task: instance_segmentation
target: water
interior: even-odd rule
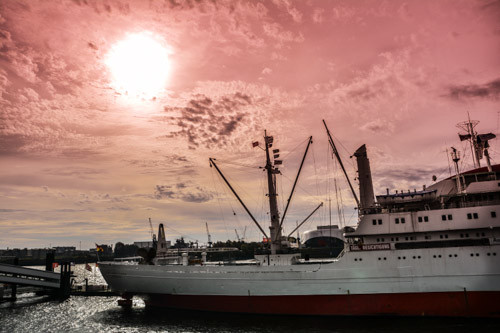
[[[117,305],[118,297],[72,297],[64,301],[50,300],[46,297],[38,297],[30,293],[19,295],[17,302],[0,304],[0,332],[170,332],[174,333],[201,332],[253,332],[257,333],[276,332],[340,332],[360,333],[377,332],[411,333],[431,332],[448,333],[468,332],[500,332],[500,320],[424,318],[401,318],[381,317],[377,318],[355,317],[316,317],[235,315],[153,309],[146,308],[141,300],[135,298],[132,309],[123,308]],[[76,282],[84,285],[84,277],[88,278],[91,284],[101,284],[105,282],[99,273],[94,274],[85,271],[83,264],[73,268],[77,276]]]

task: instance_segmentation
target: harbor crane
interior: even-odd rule
[[[247,227],[245,226],[243,233],[243,235],[244,236],[240,237],[237,231],[237,229],[235,229],[235,231],[238,242],[244,242],[245,238],[246,232]]]
[[[150,231],[150,232],[153,243],[153,246],[156,242],[156,235],[154,234],[152,222],[150,217],[149,219]]]
[[[211,235],[209,231],[208,223],[206,221],[206,228],[208,240],[208,247],[212,247],[212,244]]]

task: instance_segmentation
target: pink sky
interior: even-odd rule
[[[315,141],[284,229],[289,230],[327,197],[327,179],[333,177],[333,162],[327,160],[327,139],[320,120],[325,119],[338,140],[351,177],[356,176],[349,155],[366,142],[371,163],[376,194],[386,193],[384,188],[408,190],[430,184],[432,174],[441,179],[449,175],[446,148],[457,146],[464,154],[463,168],[471,167],[470,154],[458,140],[456,124],[470,116],[480,121],[478,131],[498,133],[500,105],[500,1],[451,0],[447,1],[290,1],[286,0],[252,1],[22,1],[4,0],[0,5],[0,248],[70,245],[89,249],[95,243],[130,242],[149,238],[148,218],[167,224],[168,239],[184,236],[204,242],[206,221],[215,240],[233,239],[247,227],[247,239],[260,239],[259,232],[209,166],[208,157],[215,157],[257,217],[267,227],[262,167],[264,154],[250,143],[262,139],[264,128],[272,134],[285,162],[279,184],[281,208],[286,200],[308,136],[313,135]],[[161,91],[142,99],[118,90],[105,59],[119,42],[135,34],[149,34],[168,51],[168,80]],[[348,224],[355,224],[354,205],[343,179],[338,175]],[[303,230],[328,223],[327,204]],[[491,153],[494,162],[498,164],[499,144],[493,139]]]

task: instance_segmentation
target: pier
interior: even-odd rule
[[[70,264],[68,263],[61,264],[61,270],[59,274],[51,271],[46,271],[8,264],[0,264],[0,283],[8,284],[12,285],[11,296],[12,301],[16,299],[17,285],[24,286],[39,287],[47,289],[53,294],[61,298],[66,298],[70,296],[71,286],[70,280],[71,276]]]

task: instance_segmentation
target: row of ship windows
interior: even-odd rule
[[[398,260],[405,260],[407,259],[406,256],[398,256]],[[497,255],[496,252],[492,252],[494,253],[487,253],[487,256],[495,256]],[[387,257],[378,257],[378,261],[387,260]],[[447,256],[451,258],[455,257],[458,257],[458,255],[456,254],[450,254]],[[479,256],[479,253],[471,253],[470,255],[471,257],[478,256]],[[442,258],[442,255],[433,255],[433,258]],[[412,256],[413,259],[420,259],[423,257],[419,256]],[[362,261],[363,258],[354,258],[354,261]]]
[[[409,237],[404,237],[404,240],[407,241],[416,240],[416,236],[407,236]],[[459,238],[468,238],[470,237],[469,233],[461,233]],[[440,240],[441,239],[448,239],[448,234],[443,234],[439,235]],[[476,233],[476,237],[485,237],[485,233],[483,232],[481,233]],[[376,238],[376,242],[384,242],[386,238]],[[392,237],[390,238],[392,242],[397,241],[399,241],[399,237]],[[432,239],[430,235],[426,235],[424,236],[425,240],[429,240]],[[403,240],[403,237],[401,237],[401,240]]]
[[[447,214],[449,215],[441,215],[442,221],[449,221],[453,220],[453,215],[451,214]],[[429,217],[427,216],[418,216],[418,219],[417,219],[419,223],[424,222],[429,222]],[[467,213],[467,219],[478,219],[478,213]],[[400,217],[402,218],[395,218],[395,224],[405,224],[406,221],[404,217]],[[383,223],[382,219],[373,219],[372,222],[373,225],[382,225]],[[497,211],[492,211],[490,212],[491,218],[495,218],[497,217],[496,212]]]

